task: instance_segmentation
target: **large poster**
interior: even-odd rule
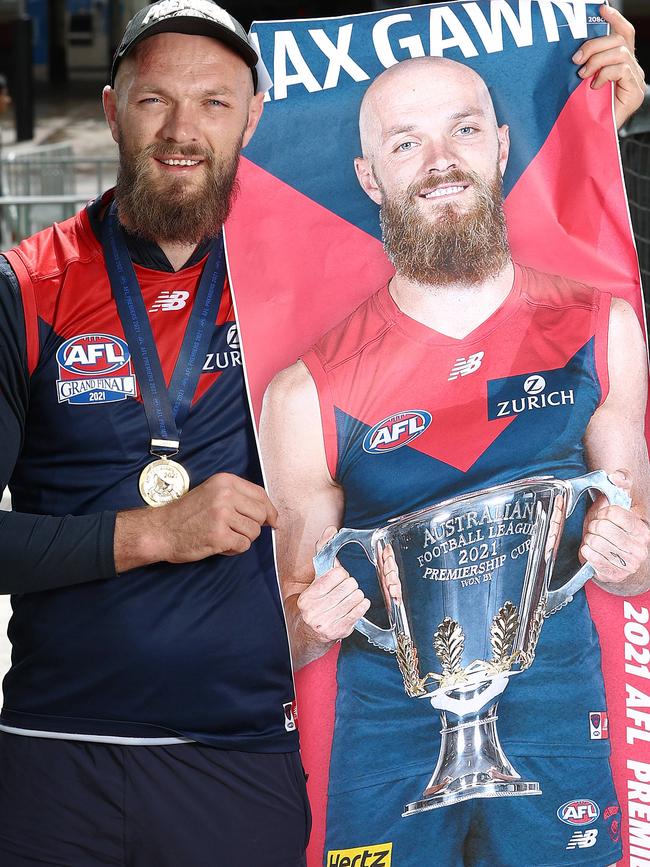
[[[297,590],[287,607],[290,630],[301,630],[297,595],[313,578],[310,564],[317,540],[329,524],[372,530],[405,513],[537,474],[573,479],[609,453],[591,422],[610,396],[612,316],[623,298],[623,342],[644,320],[637,265],[622,181],[610,90],[592,91],[570,59],[581,43],[607,31],[596,4],[577,0],[480,0],[434,4],[326,19],[258,23],[252,28],[273,82],[258,131],[240,167],[241,191],[227,227],[227,250],[253,411],[258,424],[265,392],[274,377],[304,357],[304,366],[279,377],[279,399],[266,397],[272,428],[287,431],[286,460],[297,476],[281,486],[282,510],[292,525],[291,538],[278,544],[280,579]],[[649,595],[624,600],[589,584],[542,624],[532,665],[510,682],[498,705],[498,732],[507,759],[531,788],[525,797],[506,797],[508,772],[488,797],[440,799],[454,773],[432,775],[440,749],[441,714],[417,690],[430,691],[421,666],[410,695],[405,687],[405,653],[388,653],[356,631],[320,655],[307,648],[296,675],[299,725],[314,819],[309,866],[612,863],[620,839],[629,865],[650,864],[648,801],[650,789]],[[495,603],[489,589],[471,597],[473,583],[496,587],[495,574],[515,574],[515,557],[529,562],[535,522],[506,523],[526,511],[513,500],[497,520],[483,500],[487,524],[458,527],[442,541],[466,559],[434,562],[422,547],[417,580],[433,592],[461,594],[452,604],[460,612],[446,639],[437,622],[426,625],[452,671],[457,626],[469,648],[473,629],[494,651],[493,618],[479,615]],[[340,551],[340,562],[371,604],[366,617],[386,633],[400,602],[407,544],[401,535],[383,539],[382,569],[375,569],[357,544]],[[415,231],[400,189],[454,213],[460,196],[482,197],[483,208],[460,240],[453,232],[435,249]],[[585,499],[555,546],[554,587],[576,570]],[[448,274],[447,292],[417,295],[423,268]],[[487,730],[447,711],[447,737],[458,747],[459,731]],[[601,784],[610,746],[617,797]],[[276,477],[273,461],[284,449],[276,443],[263,457],[268,478]],[[309,489],[300,473],[321,460],[320,476]],[[639,418],[630,411],[625,435],[638,436]],[[605,704],[593,619],[602,645]],[[633,374],[642,382],[644,361],[633,355]],[[429,604],[409,601],[412,622]],[[491,537],[514,533],[510,548]],[[497,631],[511,628],[502,612]],[[466,610],[480,613],[462,626]]]

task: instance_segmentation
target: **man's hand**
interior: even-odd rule
[[[580,66],[578,73],[582,79],[592,78],[591,87],[597,90],[610,81],[614,83],[616,124],[619,129],[625,122],[642,104],[645,93],[645,74],[635,57],[635,30],[619,11],[605,4],[599,8],[600,16],[610,24],[610,35],[587,40],[571,59]]]
[[[650,551],[650,529],[646,521],[633,511],[610,505],[600,496],[589,511],[585,522],[586,526],[580,553],[581,557],[596,569],[595,580],[608,591],[620,595],[635,592],[628,580],[646,565]],[[612,482],[625,490],[632,490],[631,474],[625,470],[618,470],[608,475]],[[641,585],[636,592],[640,592],[645,588]]]
[[[364,595],[355,579],[336,561],[334,567],[324,574],[315,578],[311,584],[297,597],[297,607],[302,621],[301,628],[308,631],[308,638],[328,647],[351,634],[358,619],[364,615],[370,606],[370,602]],[[323,533],[317,543],[317,552],[336,532],[336,528],[328,527]]]
[[[217,554],[232,556],[248,550],[264,525],[277,526],[277,512],[263,488],[237,476],[225,472],[214,475],[179,499],[165,506],[117,513],[114,545],[116,570],[121,572],[150,563],[164,561],[174,563],[192,562]]]

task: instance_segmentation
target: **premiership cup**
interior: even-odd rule
[[[441,750],[433,774],[420,798],[405,806],[403,817],[468,799],[542,794],[538,782],[521,779],[500,744],[496,726],[498,701],[510,678],[532,666],[544,619],[571,601],[574,595],[595,573],[588,563],[558,589],[548,589],[565,522],[583,493],[594,490],[603,493],[611,504],[630,508],[630,496],[613,484],[602,470],[569,480],[546,477],[529,478],[460,496],[422,510],[393,519],[388,525],[374,530],[341,529],[313,559],[317,576],[332,568],[338,551],[350,542],[360,545],[375,566],[390,628],[382,628],[362,617],[354,626],[372,644],[395,655],[408,697],[428,699],[441,715]]]

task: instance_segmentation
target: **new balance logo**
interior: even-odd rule
[[[461,357],[456,360],[448,377],[448,381],[454,380],[462,376],[466,376],[477,371],[480,367],[485,353],[482,351],[471,355],[467,358]]]
[[[579,848],[588,848],[592,847],[596,844],[598,833],[598,829],[591,829],[583,831],[575,831],[566,847],[567,850]]]
[[[149,312],[154,312],[159,310],[164,311],[176,311],[184,308],[189,297],[190,297],[190,292],[178,290],[171,292],[164,289],[149,309]]]

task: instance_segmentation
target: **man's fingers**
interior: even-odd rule
[[[596,548],[606,554],[608,548],[614,547],[625,552],[632,553],[636,551],[640,551],[642,546],[627,531],[607,520],[597,519],[589,524],[585,539],[592,547],[601,546]]]
[[[615,94],[617,103],[623,103],[630,111],[635,110],[642,104],[645,92],[644,88],[631,74],[628,67],[624,65],[603,67],[593,78],[590,85],[592,89],[596,90],[611,82],[616,82]]]
[[[319,553],[322,548],[330,539],[334,537],[339,530],[334,526],[329,526],[324,529],[316,543],[316,553]]]
[[[633,58],[634,44],[630,44],[620,35],[612,33],[606,36],[595,38],[584,43],[575,53],[572,58],[574,63],[588,66],[591,64],[595,70],[604,64],[605,56],[609,55],[612,62],[619,62],[623,56],[627,59]]]
[[[401,603],[402,599],[402,591],[397,564],[392,545],[388,544],[383,550],[381,554],[381,565],[380,572],[383,585],[389,597]],[[389,599],[386,599],[386,604],[389,605]]]
[[[635,39],[635,30],[633,25],[615,8],[605,4],[601,4],[599,11],[600,16],[605,19],[614,33],[623,37],[632,50],[634,49]]]
[[[588,522],[580,551],[581,556],[594,567],[600,579],[614,583],[623,581],[627,577],[636,573],[647,558],[650,545],[650,529],[645,521],[632,510],[627,510],[617,506],[608,506],[597,511],[593,518]],[[625,476],[625,471],[621,471],[619,481],[629,481]]]
[[[311,598],[316,598],[325,597],[341,585],[349,581],[354,582],[355,587],[358,586],[356,580],[350,576],[348,572],[340,565],[337,565],[325,573],[315,578],[309,588],[305,593]]]
[[[232,499],[224,503],[223,507],[250,519],[254,521],[260,526],[266,524],[269,516],[269,507],[272,507],[270,500],[266,502],[259,499],[240,494],[234,496]]]
[[[356,581],[348,576],[349,580],[327,596],[316,599],[310,598],[308,589],[299,596],[297,603],[304,621],[322,641],[330,642],[339,640],[348,636],[352,632],[355,622],[369,609],[370,601],[364,597],[363,593],[356,585]],[[353,586],[352,592],[346,592]]]
[[[338,627],[337,631],[344,631],[346,634],[340,637],[346,637],[352,632],[357,621],[366,614],[371,605],[370,600],[362,596],[361,600],[352,606],[349,611],[337,620],[334,624]]]
[[[347,637],[352,631],[355,623],[367,610],[370,604],[357,582],[343,567],[337,564],[327,572],[315,578],[309,587],[300,594],[296,603],[304,622],[316,635],[320,641],[329,643]],[[323,535],[327,538],[335,528],[327,528]],[[324,541],[322,536],[319,542]]]
[[[261,529],[261,524],[257,521],[250,518],[238,512],[232,512],[228,514],[227,519],[229,528],[237,534],[246,537],[252,542],[260,535]]]
[[[222,554],[226,556],[233,556],[244,553],[250,549],[252,542],[247,536],[240,534],[233,530],[223,532],[221,538],[223,546]]]
[[[278,512],[265,490],[262,487],[249,483],[250,487],[244,487],[241,491],[241,496],[237,504],[238,510],[262,524],[276,528],[278,519]]]
[[[399,583],[398,571],[396,561],[394,555],[384,556],[382,560],[381,573],[385,581],[389,585],[391,585]]]
[[[218,503],[254,521],[261,526],[263,525],[276,526],[278,517],[278,512],[268,496],[265,490],[261,487],[240,479],[245,484],[241,485],[234,483],[216,492],[215,497]]]
[[[646,547],[639,550],[638,546],[627,546],[636,548],[632,551],[618,548],[614,543],[605,539],[587,534],[580,549],[580,554],[595,570],[599,578],[607,582],[621,582],[637,572],[646,558],[647,552]]]
[[[613,582],[625,580],[631,574],[630,565],[624,554],[620,554],[614,551],[609,551],[606,555],[587,544],[583,544],[580,550],[582,556],[594,569],[598,577],[606,581]]]
[[[600,8],[600,16],[610,24],[610,34],[591,39],[582,44],[572,57],[574,63],[580,65],[578,73],[583,80],[591,79],[590,86],[597,91],[609,82],[614,82],[615,102],[615,119],[617,128],[621,127],[631,115],[643,102],[645,91],[645,74],[634,56],[635,46],[635,28],[623,17],[619,11],[603,4]]]
[[[633,49],[620,35],[612,34],[610,35],[596,38],[584,43],[572,57],[573,62],[579,65],[589,67],[594,70],[604,65],[608,61],[614,63],[619,62],[623,59],[629,60],[634,58]]]
[[[633,482],[632,473],[626,469],[618,469],[608,474],[608,476],[611,482],[624,490],[629,491],[632,489]]]
[[[340,606],[349,608],[361,601],[363,594],[354,578],[349,575],[346,579],[331,590],[326,594],[321,594],[310,596],[307,590],[301,597],[299,601],[299,607],[316,611],[323,613],[331,611]]]
[[[266,509],[266,515],[265,519],[264,524],[276,529],[278,525],[278,512],[276,508],[273,504],[270,499],[267,498]]]
[[[232,474],[222,473],[212,477],[216,484],[222,487],[228,487],[251,498],[262,502],[269,498],[264,488],[248,480]]]
[[[370,601],[361,595],[360,599],[353,595],[348,599],[349,605],[341,606],[325,615],[311,627],[322,639],[328,641],[337,641],[347,637],[351,634],[357,621],[366,614],[370,606]]]
[[[264,488],[247,480],[227,473],[213,475],[195,491],[204,489],[215,504],[232,508],[262,524],[277,519],[277,513]]]
[[[245,479],[234,476],[232,478],[236,480],[233,485],[236,492],[240,494],[237,504],[238,510],[262,524],[276,528],[278,519],[278,512],[264,488]]]
[[[606,535],[606,524],[614,525],[626,534],[634,534],[638,529],[639,516],[634,511],[618,506],[612,506],[606,505],[594,514],[588,524],[588,530],[593,532],[593,524],[597,522],[603,522],[600,526],[603,535]]]
[[[591,532],[586,533],[582,543],[607,558],[613,563],[624,568],[628,565],[628,561],[637,560],[643,553],[643,547],[617,528],[608,527],[608,535],[605,536]],[[618,554],[625,560],[625,564],[620,563],[620,558],[613,555]]]
[[[628,70],[632,75],[632,68],[634,61],[627,46],[623,45],[617,45],[604,50],[599,51],[592,56],[582,65],[578,71],[579,76],[585,79],[590,77],[595,74],[600,70],[608,68],[612,68],[621,69],[617,77],[621,77],[623,68]]]
[[[633,512],[618,506],[611,506],[604,494],[599,494],[595,497],[593,506],[589,509],[589,520],[596,518],[608,518],[623,529],[632,532],[639,517]],[[627,492],[631,491],[633,484],[632,474],[628,469],[621,468],[607,474],[609,480],[618,487]]]

